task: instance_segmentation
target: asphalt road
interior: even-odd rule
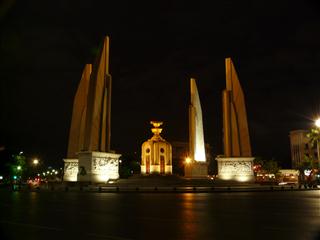
[[[269,192],[207,193],[154,193],[101,193],[79,192],[13,192],[0,190],[0,239],[28,239],[32,240],[43,239],[114,239],[118,240],[135,239],[272,239],[320,239],[320,191]]]

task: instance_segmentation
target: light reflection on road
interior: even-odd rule
[[[138,193],[120,193],[46,192],[33,193],[25,192],[9,192],[1,190],[0,195],[0,239],[75,239],[213,239],[317,239],[320,235],[320,191],[287,192],[235,193],[185,193],[181,194],[169,193],[144,194]]]

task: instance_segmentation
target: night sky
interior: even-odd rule
[[[320,9],[317,1],[270,0],[248,1],[231,0],[217,1],[159,1],[65,1],[43,1],[39,0],[19,1],[2,1],[0,8],[0,144],[5,146],[7,152],[23,150],[29,157],[36,156],[51,165],[62,165],[62,160],[66,155],[73,100],[85,63],[93,63],[99,46],[105,35],[110,35],[110,72],[113,79],[111,148],[120,153],[140,153],[140,144],[151,136],[149,120],[164,120],[163,137],[170,141],[176,140],[188,141],[188,130],[189,78],[196,78],[202,106],[205,136],[205,141],[212,145],[214,155],[222,153],[222,123],[221,92],[225,86],[225,74],[224,57],[232,57],[245,95],[253,154],[269,159],[274,158],[287,168],[290,161],[289,130],[309,129],[315,116],[320,112]]]

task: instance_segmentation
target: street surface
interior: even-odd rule
[[[273,239],[320,239],[320,190],[310,191],[254,192],[206,193],[125,193],[73,192],[12,192],[2,189],[0,193],[0,239],[29,239],[33,240],[44,239],[113,239],[117,240],[136,239]]]

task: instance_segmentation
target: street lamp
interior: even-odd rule
[[[32,161],[33,165],[37,166],[39,164],[39,160],[37,159],[33,159],[33,163]]]
[[[17,166],[17,170],[20,171],[21,170],[21,166]]]
[[[191,158],[190,157],[186,157],[185,161],[187,164],[191,163]]]

